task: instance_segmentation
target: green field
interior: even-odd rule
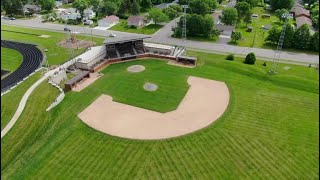
[[[112,30],[126,32],[132,33],[143,34],[149,35],[153,34],[162,28],[162,26],[160,25],[151,24],[142,28],[132,28],[127,26],[127,21],[123,19],[121,19],[119,23],[111,27],[109,30]]]
[[[40,72],[36,73],[20,84],[8,93],[2,96],[1,99],[1,131],[10,120],[13,116],[15,112],[18,107],[20,101],[22,97],[28,89],[30,87],[40,78],[41,74],[39,73]]]
[[[73,92],[67,93],[65,99],[50,112],[44,111],[58,94],[57,90],[48,83],[44,83],[35,90],[27,104],[26,108],[15,126],[1,141],[1,177],[5,179],[19,179],[23,178],[32,179],[73,179],[77,178],[88,179],[319,179],[319,173],[319,92],[319,76],[316,69],[292,65],[288,71],[281,71],[279,75],[271,76],[267,73],[269,66],[263,67],[261,60],[254,66],[242,64],[243,58],[237,58],[234,62],[223,60],[226,56],[192,52],[188,54],[197,56],[202,65],[192,69],[167,65],[166,61],[151,59],[111,65],[101,71],[104,75],[93,84],[79,93]],[[186,80],[189,75],[226,82],[231,94],[229,107],[223,116],[210,126],[200,131],[181,137],[167,140],[151,141],[141,141],[124,139],[110,136],[99,132],[85,125],[76,115],[82,111],[103,93],[113,96],[115,100],[138,106],[160,111],[167,111],[175,108],[187,90]],[[132,64],[144,65],[147,70],[139,74],[129,74],[125,69]],[[142,90],[143,82],[158,82],[159,90],[155,92],[147,92]]]
[[[18,51],[6,48],[1,47],[1,69],[3,70],[10,71],[11,74],[13,72],[21,65],[23,58],[22,56]]]
[[[57,65],[67,61],[67,60],[71,59],[71,51],[65,48],[57,46],[56,44],[63,40],[67,37],[65,33],[61,33],[49,31],[26,28],[18,27],[13,26],[1,25],[1,39],[10,40],[21,42],[30,43],[36,44],[41,50],[47,49],[46,56],[50,65]],[[98,38],[94,37],[93,39],[97,45],[101,45],[104,39],[102,38]],[[79,50],[74,49],[74,56],[84,53],[85,49],[77,49]],[[78,39],[84,39],[91,40],[91,37],[78,35],[75,37]],[[42,35],[49,35],[49,38],[38,37]]]

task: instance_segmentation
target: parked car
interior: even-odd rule
[[[9,19],[9,17],[7,16],[3,16],[2,19]]]
[[[111,33],[110,35],[109,33],[109,37],[116,37],[116,35]]]
[[[10,17],[10,20],[15,20],[15,18],[14,17]]]
[[[64,31],[71,31],[71,29],[67,27],[66,28],[65,26]]]

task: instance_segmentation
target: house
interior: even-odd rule
[[[148,22],[146,18],[143,16],[130,16],[127,20],[128,26],[132,26],[134,27],[141,28],[145,26]]]
[[[96,15],[96,13],[91,9],[93,8],[88,8],[86,9],[85,9],[83,13],[84,13],[84,19],[91,19],[95,17]]]
[[[119,21],[119,17],[112,15],[111,16],[107,16],[104,18],[99,20],[98,22],[98,26],[101,27],[109,27],[113,25],[118,23]]]
[[[155,6],[156,8],[161,9],[161,10],[166,8],[172,5],[174,5],[178,4],[178,1],[176,0],[170,3],[162,3],[158,5]]]
[[[303,16],[309,18],[310,16],[310,12],[304,8],[305,7],[299,4],[297,2],[292,8],[290,11],[290,13],[292,13],[295,18]]]
[[[60,12],[59,16],[64,20],[75,20],[81,18],[81,16],[79,12],[74,8],[71,8],[64,10]]]
[[[296,17],[296,27],[298,28],[305,24],[307,24],[311,29],[312,27],[312,20],[304,16],[299,16],[301,17]]]
[[[36,5],[28,4],[27,4],[23,6],[23,9],[24,13],[31,13],[31,14],[35,13],[39,13],[41,11],[41,7]]]

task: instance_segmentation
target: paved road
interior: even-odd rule
[[[245,47],[234,46],[226,44],[205,42],[191,41],[186,41],[185,46],[190,49],[195,49],[208,52],[225,53],[231,53],[241,55],[245,55],[251,52],[253,52],[260,58],[271,61],[275,52],[274,50],[264,49]],[[183,41],[179,39],[172,38],[171,35],[172,33],[171,28],[176,24],[177,19],[172,21],[166,25],[160,30],[151,36],[151,38],[145,41],[156,43],[172,45],[183,45]],[[40,18],[36,18],[31,20],[13,20],[15,21],[2,20],[0,24],[8,24],[28,27],[58,31],[62,31],[65,26],[60,24],[42,23]],[[305,53],[282,52],[280,59],[292,61],[293,63],[302,64],[319,64],[319,55],[313,55]],[[143,36],[138,34],[129,33],[107,30],[102,30],[85,27],[69,26],[74,31],[84,34],[90,35],[91,33],[96,36],[103,36],[105,37],[111,33],[116,34],[116,38],[138,36]]]

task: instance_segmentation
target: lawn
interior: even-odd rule
[[[262,60],[253,66],[242,64],[243,58],[238,58],[233,62],[224,60],[225,56],[203,53],[189,52],[189,54],[197,56],[202,65],[193,69],[179,67],[167,65],[165,60],[142,60],[131,62],[111,65],[101,71],[105,75],[80,93],[73,92],[67,93],[65,99],[50,112],[44,111],[59,93],[55,88],[45,83],[38,87],[32,95],[21,117],[13,128],[1,141],[1,178],[19,179],[23,178],[32,179],[50,179],[54,178],[73,179],[77,178],[88,179],[319,179],[319,173],[319,104],[319,75],[315,69],[301,66],[289,65],[293,67],[287,71],[281,71],[279,75],[271,76],[267,73],[269,67],[261,66]],[[158,141],[141,141],[118,138],[101,133],[85,125],[76,115],[82,111],[103,93],[112,95],[116,100],[160,111],[166,111],[174,108],[181,99],[186,90],[186,79],[189,75],[226,82],[229,89],[231,97],[228,109],[220,119],[205,129],[182,137]],[[141,91],[142,82],[150,81],[158,83],[160,89],[154,93]],[[126,72],[126,68],[133,64],[145,65],[146,69],[142,74],[130,75]],[[170,97],[174,99],[170,101],[162,100]]]
[[[1,47],[1,69],[8,71],[13,72],[21,65],[23,58],[21,54],[17,51],[12,49]]]
[[[25,28],[13,26],[1,25],[1,39],[9,40],[28,43],[32,43],[37,45],[41,50],[47,49],[46,56],[50,65],[56,65],[61,64],[71,59],[71,51],[72,50],[57,46],[56,44],[63,40],[67,37],[65,33],[55,32],[35,29]],[[101,45],[104,39],[102,38],[93,37],[93,39],[97,45]],[[84,52],[86,50],[82,48],[77,50],[75,49],[73,50],[74,56],[78,55]],[[87,36],[77,35],[76,37],[79,39],[84,39],[91,40],[91,37]],[[49,35],[49,38],[38,37],[42,35]],[[30,32],[32,33],[25,33]]]
[[[144,27],[145,28],[132,28],[127,26],[127,21],[123,19],[121,19],[119,23],[111,27],[109,30],[112,30],[126,32],[132,33],[143,34],[149,35],[153,34],[162,28],[162,25],[158,25],[152,24],[149,25]]]
[[[39,79],[41,75],[40,72],[37,72],[26,80],[20,84],[8,93],[4,94],[6,95],[1,96],[1,131],[5,126],[9,121],[10,121],[13,116],[15,112],[18,107],[20,101],[26,91]]]

